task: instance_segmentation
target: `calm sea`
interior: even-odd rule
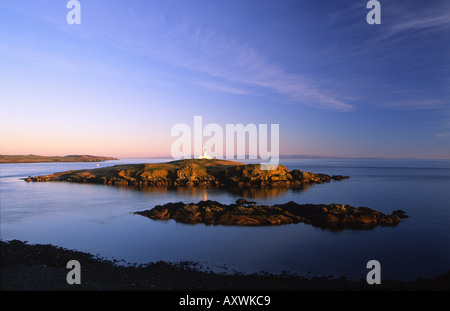
[[[374,258],[380,262],[382,278],[414,280],[418,277],[431,277],[450,270],[450,160],[315,160],[293,160],[281,160],[289,168],[319,173],[349,175],[351,179],[311,186],[304,190],[242,191],[206,190],[176,190],[158,189],[143,191],[109,186],[61,183],[27,183],[21,178],[75,169],[95,168],[97,163],[66,163],[0,164],[1,239],[6,240],[19,239],[31,243],[50,244],[91,253],[107,259],[123,260],[129,263],[143,263],[161,260],[174,262],[183,261],[199,262],[204,269],[227,272],[237,271],[246,273],[265,271],[274,273],[289,272],[305,276],[344,276],[354,279],[365,278],[368,271],[365,264]],[[396,227],[378,227],[373,230],[332,232],[304,224],[298,224],[270,227],[241,227],[190,225],[152,220],[132,213],[170,202],[196,202],[206,199],[229,203],[243,197],[264,204],[294,201],[300,203],[340,203],[369,207],[385,213],[398,209],[404,210],[409,216]],[[125,163],[162,162],[156,159],[126,159],[100,163],[100,167]]]

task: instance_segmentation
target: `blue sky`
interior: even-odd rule
[[[5,154],[43,154],[47,155],[92,154],[126,157],[167,156],[174,138],[170,136],[172,126],[178,123],[193,124],[194,115],[202,115],[204,123],[280,124],[280,154],[310,154],[351,157],[399,157],[450,158],[450,1],[381,1],[381,25],[367,25],[367,1],[252,1],[187,0],[183,1],[113,0],[81,0],[81,25],[68,25],[66,0],[47,0],[33,1],[1,0],[0,5],[0,153]]]

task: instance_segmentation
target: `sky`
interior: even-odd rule
[[[366,18],[369,11],[366,0],[295,1],[277,0],[163,0],[79,0],[81,24],[67,24],[67,0],[0,0],[0,153],[52,155],[89,154],[127,158],[169,156],[176,137],[171,136],[171,129],[180,122],[193,127],[195,116],[202,116],[203,124],[268,124],[279,124],[279,147],[281,155],[316,155],[337,157],[450,158],[450,0],[380,0],[381,24],[368,25]]]

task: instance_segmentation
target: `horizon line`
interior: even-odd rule
[[[437,158],[415,157],[381,157],[383,156],[375,157],[377,156],[372,157],[366,156],[368,157],[346,156],[335,156],[313,155],[297,155],[280,155],[278,159],[368,159],[391,160],[450,160],[450,158]],[[119,159],[176,159],[171,156],[147,156],[149,157],[141,156],[135,157],[129,156],[124,157],[119,157]],[[238,159],[236,155],[234,158],[228,160],[266,160],[259,158],[254,159],[250,159],[247,154],[244,159]],[[193,156],[184,159],[196,159],[198,156],[192,155]],[[227,160],[224,156],[221,160]]]
[[[417,157],[413,156],[409,157],[400,157],[378,156],[368,156],[364,157],[358,156],[342,156],[320,155],[296,154],[291,154],[289,155],[280,155],[278,159],[363,159],[396,160],[450,160],[450,158],[443,158],[441,157],[437,158]],[[110,155],[77,154],[69,154],[72,156],[80,156],[103,157],[108,157],[117,158],[118,160],[125,159],[176,159],[171,156],[166,155],[156,156],[127,156],[121,157]],[[70,155],[44,155],[30,153],[28,154],[0,154],[0,156],[31,156],[54,157],[65,157]],[[250,155],[245,155],[243,159],[239,159],[237,155],[232,159],[227,159],[230,160],[265,160],[260,158],[256,157],[256,159],[250,159]],[[191,157],[187,157],[184,159],[194,159],[199,158],[195,155],[191,155]],[[226,160],[226,156],[218,159]]]

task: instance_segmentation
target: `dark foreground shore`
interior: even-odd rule
[[[260,290],[270,291],[293,290],[390,290],[450,290],[450,271],[431,279],[423,279],[419,278],[413,282],[408,282],[383,279],[381,285],[368,285],[364,279],[357,281],[349,280],[344,277],[315,277],[307,278],[295,275],[284,274],[276,275],[266,273],[254,274],[222,274],[200,271],[196,263],[185,262],[177,263],[158,262],[141,265],[119,265],[117,262],[95,258],[93,255],[61,248],[51,245],[31,245],[21,241],[14,240],[8,242],[0,241],[1,264],[0,269],[0,290],[5,291],[36,291],[80,290],[89,291],[116,290],[200,290],[204,291],[241,290],[245,291]],[[71,271],[65,267],[70,260],[76,260],[80,262],[81,268],[81,285],[69,285],[66,280],[67,274]]]

